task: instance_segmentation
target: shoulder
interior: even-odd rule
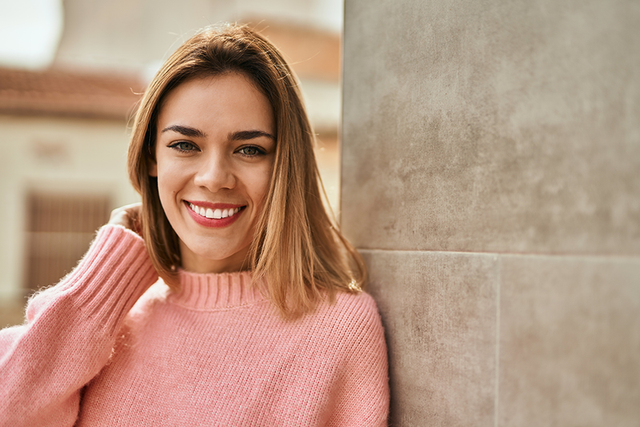
[[[375,300],[367,292],[360,292],[356,294],[341,292],[336,293],[335,307],[335,311],[342,312],[350,317],[354,318],[375,320],[380,318]]]
[[[372,317],[379,318],[377,304],[371,295],[363,291],[355,294],[343,292],[337,292],[335,304],[337,310],[341,310],[350,313],[350,315],[360,317]]]
[[[119,331],[114,350],[114,354],[119,354],[123,347],[135,345],[146,340],[148,328],[154,324],[154,319],[163,314],[169,289],[167,285],[160,279],[159,279],[138,299],[126,315]]]
[[[148,316],[150,312],[159,306],[164,305],[170,292],[169,287],[160,279],[150,287],[138,300],[128,314],[127,319],[128,322],[132,323],[140,322]]]
[[[319,318],[326,327],[331,328],[333,335],[340,335],[348,341],[358,345],[371,345],[375,343],[384,345],[384,333],[381,320],[375,300],[369,294],[362,292],[355,294],[340,292],[336,295],[335,302],[323,302],[313,316]]]

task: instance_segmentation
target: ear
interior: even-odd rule
[[[157,162],[153,159],[149,157],[146,159],[148,171],[148,175],[152,177],[157,177]]]

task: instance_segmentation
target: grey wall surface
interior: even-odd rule
[[[345,0],[342,166],[342,230],[362,252],[370,269],[370,291],[377,300],[387,332],[392,393],[392,424],[400,426],[638,426],[640,421],[640,113],[640,2],[632,0],[518,0],[506,2],[499,0]]]

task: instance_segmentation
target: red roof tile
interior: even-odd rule
[[[0,67],[0,113],[26,115],[46,115],[117,119],[126,119],[134,110],[136,102],[140,99],[145,86],[136,76],[96,74],[53,69],[39,72],[5,68]]]

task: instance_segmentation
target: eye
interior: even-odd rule
[[[179,141],[169,145],[168,147],[184,153],[196,151],[198,151],[198,147],[193,144],[193,143],[186,141]]]
[[[237,152],[245,156],[250,157],[254,157],[266,154],[266,151],[256,146],[244,146],[237,150]]]

